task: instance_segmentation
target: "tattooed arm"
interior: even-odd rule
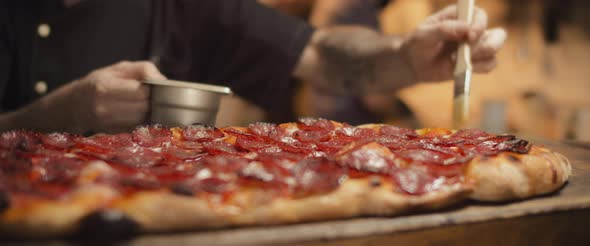
[[[394,90],[420,82],[447,80],[451,78],[453,65],[452,55],[460,41],[469,41],[472,47],[472,59],[475,72],[489,72],[495,67],[496,63],[495,55],[501,47],[506,37],[505,31],[501,29],[486,30],[487,26],[487,15],[480,9],[476,10],[473,24],[469,25],[456,20],[456,8],[452,5],[430,17],[415,31],[405,38],[386,36],[362,27],[348,26],[321,29],[316,32],[304,52],[295,71],[295,75],[307,81],[312,81],[313,86],[336,93],[352,95],[358,95],[389,90]]]
[[[302,58],[304,62],[296,69],[296,76],[310,77],[309,81],[314,81],[314,85],[322,89],[341,94],[359,95],[384,90],[392,90],[410,84],[415,80],[409,69],[409,65],[403,57],[404,53],[400,51],[401,39],[384,36],[368,28],[352,26],[342,26],[317,31],[312,38],[309,48],[305,50]]]

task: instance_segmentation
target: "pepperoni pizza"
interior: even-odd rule
[[[180,128],[167,128],[156,125],[139,127],[131,133],[115,134],[102,134],[86,137],[64,133],[43,134],[24,130],[4,132],[0,137],[0,233],[6,237],[48,237],[72,235],[95,236],[126,236],[141,232],[155,232],[217,228],[236,226],[280,224],[366,216],[391,216],[410,211],[436,209],[469,199],[485,201],[503,201],[530,197],[555,191],[566,182],[571,171],[570,164],[564,156],[510,135],[492,135],[479,130],[420,129],[416,130],[376,124],[355,126],[323,119],[306,118],[294,123],[279,124],[258,123],[245,127],[214,128],[201,125],[193,125]]]

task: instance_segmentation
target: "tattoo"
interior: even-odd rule
[[[325,78],[324,82],[330,82],[330,85],[322,85],[332,87],[336,92],[346,94],[355,93],[353,94],[365,92],[365,86],[375,80],[375,60],[372,55],[375,44],[367,41],[373,39],[378,35],[370,29],[357,34],[351,35],[353,33],[346,31],[340,31],[334,32],[320,40],[317,45],[318,53],[321,58],[321,62],[322,73]]]
[[[394,39],[380,34],[370,29],[357,27],[338,27],[330,30],[315,41],[315,45],[319,59],[319,72],[317,81],[312,81],[318,87],[338,94],[353,95],[359,95],[386,90],[393,90],[400,87],[400,83],[394,83],[393,78],[400,78],[404,77],[399,71],[405,69],[401,56],[394,48]]]

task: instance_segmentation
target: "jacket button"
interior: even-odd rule
[[[45,23],[41,23],[43,24],[38,25],[37,31],[39,36],[43,38],[47,38],[50,34],[51,33],[51,29],[49,25]]]
[[[44,81],[39,81],[35,83],[34,88],[35,92],[40,95],[45,95],[43,94],[47,93],[48,87],[46,82]]]

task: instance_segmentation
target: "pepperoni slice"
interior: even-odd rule
[[[463,152],[460,148],[456,146],[440,145],[427,142],[418,142],[417,144],[412,147],[414,148],[418,148],[437,152],[441,153],[447,156],[447,158],[459,158],[466,157]]]
[[[331,121],[325,119],[319,118],[302,118],[298,121],[297,125],[300,130],[306,130],[310,131],[317,130],[331,131],[335,129],[335,127]]]
[[[249,163],[238,172],[240,186],[254,186],[258,188],[267,189],[284,193],[287,192],[288,187],[294,185],[294,181],[289,171],[276,163],[261,162],[255,161]]]
[[[312,153],[314,151],[312,146],[309,144],[301,143],[297,142],[289,143],[280,142],[278,144],[281,149],[286,152],[297,153],[308,155]]]
[[[267,149],[273,146],[263,141],[249,140],[251,139],[241,138],[237,138],[236,141],[236,145],[241,148],[247,150],[253,151],[257,151],[263,149]]]
[[[315,143],[320,142],[324,142],[329,140],[331,136],[331,131],[329,130],[322,130],[308,131],[298,130],[293,133],[293,137],[301,142],[311,142]]]
[[[119,149],[115,151],[111,161],[135,168],[141,168],[150,167],[155,165],[162,161],[163,157],[161,154],[148,148],[143,147],[139,146],[134,146],[132,147],[127,147]]]
[[[219,155],[221,156],[206,157],[203,161],[199,169],[194,176],[195,178],[183,184],[191,189],[190,190],[196,193],[203,192],[219,194],[231,192],[235,190],[237,177],[235,174],[244,168],[248,163],[244,160],[233,156],[225,155]]]
[[[402,191],[412,195],[420,195],[434,190],[438,188],[437,184],[434,183],[436,179],[435,177],[429,174],[426,170],[417,168],[409,168],[405,169],[399,169],[395,171],[391,174],[392,179],[398,186]]]
[[[204,141],[203,146],[208,153],[213,155],[222,154],[239,154],[240,152],[235,146],[224,141],[212,141],[210,142],[205,142]]]
[[[163,149],[162,152],[164,155],[169,156],[175,159],[184,160],[193,160],[198,159],[208,154],[204,152],[204,149],[202,145],[197,146],[199,147],[193,146],[193,148],[192,149],[184,148],[180,146],[175,145],[171,145]]]
[[[378,134],[373,129],[365,128],[353,127],[349,126],[345,126],[345,127],[340,128],[335,131],[336,135],[335,138],[342,139],[354,140],[374,138]]]
[[[425,162],[430,163],[443,164],[447,158],[451,158],[452,156],[441,152],[425,149],[403,149],[405,150],[396,151],[395,154],[399,157],[410,161]]]
[[[41,140],[45,146],[54,148],[59,149],[67,149],[75,145],[74,138],[75,137],[70,134],[66,133],[49,133],[51,134],[42,135]]]
[[[493,138],[493,135],[490,135],[483,131],[478,129],[462,129],[451,135],[445,136],[436,136],[428,140],[432,143],[440,145],[454,146],[458,146],[466,144],[477,144],[488,139],[489,138]]]
[[[185,149],[197,151],[203,151],[204,149],[203,143],[199,142],[194,142],[178,140],[174,140],[171,142],[171,146],[174,146]]]
[[[32,164],[30,160],[18,159],[17,159],[13,156],[8,156],[5,158],[0,159],[0,172],[5,174],[9,176],[15,176],[20,175],[27,174],[31,171],[32,167]]]
[[[22,130],[24,131],[11,131],[5,132],[0,135],[0,148],[11,150],[29,151],[33,151],[39,148],[40,140],[38,134],[31,132]]]
[[[394,155],[385,147],[373,142],[365,144],[354,143],[357,145],[347,151],[336,154],[336,159],[339,165],[363,171],[377,173],[388,173],[391,168],[394,164]]]
[[[265,162],[279,162],[282,160],[286,160],[294,162],[304,159],[306,155],[298,153],[284,152],[259,152],[256,159]]]
[[[284,129],[280,127],[276,127],[275,130],[271,131],[268,136],[269,139],[274,141],[277,142],[286,142],[286,140],[292,139],[294,142],[295,140],[292,136],[292,134],[289,134],[286,129]]]
[[[132,135],[127,133],[121,133],[123,134],[109,135],[103,134],[97,135],[87,138],[83,138],[75,139],[76,144],[81,148],[90,150],[95,149],[103,149],[112,150],[122,148],[131,147],[135,145],[132,139]]]
[[[151,126],[142,126],[137,128],[133,131],[132,136],[133,141],[141,146],[148,147],[155,147],[160,146],[164,143],[168,142],[172,140],[172,132],[167,128],[165,128],[160,125],[153,125]]]
[[[334,154],[340,150],[345,146],[351,143],[352,141],[345,139],[338,138],[334,138],[329,141],[317,143],[317,149],[326,153],[330,155]]]
[[[408,141],[398,137],[392,137],[380,136],[375,139],[376,140],[374,141],[378,143],[389,148],[390,150],[395,151],[395,150],[404,148],[409,144]]]
[[[276,181],[280,178],[272,172],[261,162],[251,162],[239,171],[239,175],[242,177],[250,178],[265,182],[269,182]]]
[[[260,122],[258,123],[254,123],[249,125],[248,127],[251,132],[259,136],[268,137],[269,137],[274,133],[278,131],[278,126],[275,124]]]
[[[236,138],[240,139],[245,139],[251,141],[261,142],[265,142],[266,140],[265,138],[245,131],[243,131],[240,129],[233,129],[229,128],[231,129],[225,129],[224,131],[229,135],[235,136]]]
[[[86,159],[87,160],[110,160],[114,154],[112,150],[107,146],[103,146],[92,140],[88,138],[81,138],[75,140],[75,144],[74,148],[72,152],[73,152]]]
[[[8,150],[2,149],[0,149],[0,165],[3,162],[8,162],[8,160],[13,159],[15,159],[15,153],[12,152]]]
[[[74,139],[75,143],[76,143],[74,152],[84,155],[90,160],[94,160],[99,159],[99,160],[108,161],[114,158],[126,158],[134,155],[132,152],[126,154],[122,153],[129,149],[135,148],[137,145],[133,142],[131,134],[123,134],[109,135],[103,134],[97,135],[87,138],[80,138]]]
[[[203,161],[203,166],[213,172],[218,173],[233,173],[238,171],[245,167],[249,163],[244,159],[229,155],[220,155],[218,156],[210,156],[206,157]]]
[[[191,141],[198,141],[200,142],[209,141],[224,137],[224,134],[217,128],[197,124],[195,125],[191,125],[183,128],[182,135],[184,140]]]
[[[329,192],[337,189],[346,177],[347,172],[345,168],[335,163],[334,161],[330,161],[322,158],[323,159],[305,159],[297,163],[293,171],[296,184],[295,191],[301,195],[323,193]]]
[[[33,182],[47,182],[67,184],[74,182],[78,176],[81,170],[83,162],[77,159],[60,156],[44,156],[46,157],[36,158],[32,159],[33,167],[30,174],[30,180]]]

